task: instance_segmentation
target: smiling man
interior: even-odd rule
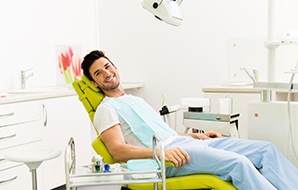
[[[168,167],[165,172],[168,177],[185,175],[199,173],[207,173],[216,175],[224,180],[231,181],[237,189],[255,190],[294,189],[298,188],[298,171],[280,152],[272,143],[261,141],[257,141],[232,138],[222,138],[219,133],[211,131],[204,133],[194,133],[184,134],[176,132],[166,124],[154,109],[150,106],[141,98],[126,94],[120,82],[120,77],[117,68],[102,51],[95,50],[86,55],[82,63],[82,68],[84,73],[91,81],[93,85],[101,89],[105,95],[104,99],[98,107],[94,117],[94,124],[98,131],[101,139],[104,143],[115,161],[121,161],[125,162],[131,159],[146,158],[152,158],[153,153],[151,145],[152,137],[155,133],[162,139],[165,145],[165,152],[166,160],[174,163],[176,167]]]

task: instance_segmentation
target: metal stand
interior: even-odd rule
[[[158,183],[161,183],[162,190],[166,190],[165,159],[164,146],[162,141],[155,135],[153,138],[153,158],[157,163],[159,165],[159,169],[155,170],[139,171],[126,171],[106,173],[96,173],[90,172],[88,168],[83,166],[75,166],[75,146],[73,138],[70,139],[65,151],[65,160],[66,182],[66,190],[70,190],[77,187],[97,186],[112,185],[137,184],[153,183],[153,189],[158,190]],[[134,178],[131,176],[136,174],[138,175],[149,174],[156,174],[156,177],[148,178]],[[157,155],[157,151],[160,151],[160,159]]]
[[[32,188],[33,190],[37,190],[37,178],[36,169],[32,169],[31,171],[32,175]]]

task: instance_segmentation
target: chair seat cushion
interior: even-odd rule
[[[224,181],[218,177],[210,174],[193,174],[195,175],[180,176],[169,178],[166,179],[166,184],[167,190],[183,190],[200,189],[225,190],[235,190],[237,189],[233,186],[231,182],[228,182]],[[128,188],[135,190],[152,190],[153,188],[153,184],[131,184],[127,186],[129,187]],[[161,189],[161,184],[159,184],[159,189]]]

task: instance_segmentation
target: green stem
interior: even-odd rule
[[[68,85],[69,84],[73,82],[72,76],[70,70],[71,69],[68,69],[64,71],[64,75],[65,81]]]

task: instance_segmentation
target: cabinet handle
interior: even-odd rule
[[[8,179],[0,180],[0,184],[4,183],[15,180],[16,178],[17,180],[17,175],[14,176]]]
[[[13,116],[14,114],[14,112],[10,112],[12,113],[8,113],[0,114],[0,117],[4,117]]]
[[[42,103],[43,113],[43,119],[44,117],[43,125],[44,127],[47,126],[47,110],[45,105],[43,104]]]
[[[16,136],[16,133],[15,133],[13,134],[12,134],[5,136],[0,137],[0,141],[1,140],[14,137]]]

